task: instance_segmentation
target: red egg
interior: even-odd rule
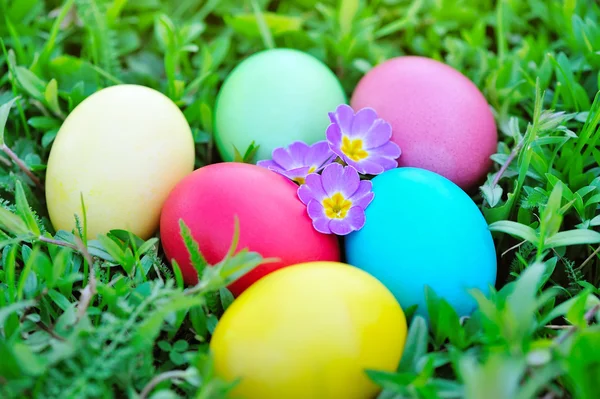
[[[195,284],[198,280],[196,271],[191,264],[188,252],[180,234],[179,220],[182,219],[189,228],[207,262],[212,265],[222,260],[230,247],[234,232],[234,216],[239,219],[239,237],[238,250],[245,248],[259,253],[266,258],[274,257],[280,260],[276,263],[263,263],[227,287],[237,296],[257,280],[278,269],[291,265],[313,261],[340,261],[340,251],[336,236],[319,233],[313,227],[305,206],[297,196],[297,185],[279,174],[256,165],[232,162],[225,162],[206,166],[196,170],[178,183],[168,196],[161,213],[160,232],[163,247],[168,260],[175,259],[180,267],[186,284]]]
[[[475,84],[454,68],[433,59],[415,56],[403,56],[390,59],[373,68],[360,80],[351,98],[351,105],[355,111],[364,107],[373,107],[380,117],[388,121],[392,127],[392,140],[401,147],[402,154],[398,160],[399,166],[419,167],[441,174],[466,190],[483,181],[492,164],[490,156],[496,152],[497,142],[497,130],[493,115],[486,100]]]

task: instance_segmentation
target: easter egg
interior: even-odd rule
[[[366,107],[372,107],[380,117],[392,125],[392,140],[402,149],[402,155],[398,160],[399,166],[417,167],[433,171],[446,177],[464,189],[470,189],[483,180],[492,165],[491,157],[497,150],[497,131],[494,117],[486,100],[475,84],[457,70],[436,60],[417,56],[403,56],[390,59],[378,65],[365,74],[357,85],[351,99],[351,106],[356,110]]]
[[[197,283],[197,273],[191,263],[187,249],[180,233],[179,219],[187,225],[207,262],[212,265],[222,260],[229,250],[234,234],[236,216],[239,224],[239,240],[237,248],[257,252],[265,258],[277,258],[277,262],[264,262],[231,284],[229,288],[236,297],[257,280],[277,269],[294,264],[311,261],[339,261],[340,251],[336,236],[319,233],[313,227],[305,206],[297,196],[297,184],[277,173],[255,165],[234,162],[210,164],[198,169],[178,183],[165,202],[161,217],[160,230],[163,248],[168,259],[175,259],[181,269],[185,283],[192,284]]]
[[[255,161],[271,158],[273,149],[286,146],[295,141],[302,141],[308,144],[312,144],[325,138],[325,131],[329,123],[328,112],[333,112],[338,105],[347,101],[345,93],[339,81],[332,71],[318,59],[306,53],[292,49],[279,48],[264,51],[254,54],[237,65],[227,77],[219,91],[215,107],[215,141],[223,161],[233,161],[236,148],[242,156],[253,140],[259,146]]]
[[[108,87],[93,94],[80,103],[67,117],[56,136],[49,155],[45,187],[49,216],[54,228],[70,231],[76,227],[75,214],[84,223],[82,201],[85,206],[87,237],[92,240],[100,233],[104,234],[113,229],[128,230],[143,239],[149,238],[158,228],[161,208],[168,194],[178,181],[193,171],[195,155],[194,143],[191,130],[182,112],[169,98],[154,89],[137,85],[124,84]]]
[[[241,381],[229,397],[251,399],[304,399],[308,398],[331,399],[373,399],[381,389],[367,377],[366,370],[395,371],[403,353],[407,327],[404,313],[392,294],[377,279],[354,267],[338,262],[311,262],[293,266],[274,272],[252,286],[230,305],[218,322],[210,343],[216,375],[227,381]]]
[[[475,302],[467,290],[477,288],[487,295],[496,278],[496,257],[494,245],[487,223],[476,205],[466,193],[445,177],[425,169],[406,167],[386,171],[372,179],[374,199],[365,212],[366,222],[363,228],[348,235],[345,247],[347,262],[368,272],[377,278],[391,290],[404,309],[417,304],[417,313],[428,317],[424,292],[426,285],[450,304],[459,315],[469,315],[475,307]]]

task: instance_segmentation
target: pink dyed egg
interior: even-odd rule
[[[495,153],[497,144],[497,130],[493,115],[485,98],[473,82],[452,67],[432,59],[416,56],[403,56],[390,59],[370,70],[359,82],[351,99],[351,106],[356,110],[366,107],[373,107],[380,117],[390,122],[392,129],[392,140],[400,146],[402,154],[398,161],[400,167],[405,166],[422,168],[441,174],[464,189],[469,189],[483,181],[492,164],[490,156]]]

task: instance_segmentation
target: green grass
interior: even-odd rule
[[[495,111],[501,141],[486,183],[472,195],[493,229],[499,261],[497,290],[487,299],[475,294],[480,309],[468,320],[460,320],[446,302],[428,291],[430,325],[421,318],[412,318],[406,350],[397,373],[368,372],[384,389],[380,398],[583,398],[596,398],[600,378],[599,273],[600,179],[600,7],[594,0],[384,0],[367,2],[355,0],[250,1],[70,0],[63,1],[0,0],[0,173],[0,398],[91,397],[220,398],[230,386],[213,375],[207,349],[210,334],[231,297],[223,287],[235,276],[261,261],[259,254],[241,253],[225,260],[217,268],[207,268],[200,253],[194,258],[201,278],[197,287],[184,289],[178,268],[170,268],[156,239],[145,242],[122,231],[112,232],[99,241],[88,241],[75,234],[53,232],[47,217],[42,186],[49,150],[62,121],[77,104],[100,88],[119,83],[138,83],[166,93],[182,109],[193,130],[199,167],[216,161],[212,133],[214,99],[223,80],[238,61],[252,53],[270,47],[294,47],[318,57],[335,71],[348,95],[368,68],[395,55],[416,54],[439,59],[463,72],[480,88]]]

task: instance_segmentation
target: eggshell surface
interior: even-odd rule
[[[324,139],[326,129],[329,124],[328,112],[333,112],[338,105],[347,102],[346,96],[335,74],[322,62],[309,54],[293,49],[278,48],[264,51],[254,54],[243,61],[232,70],[219,91],[215,107],[215,140],[222,159],[226,161],[234,161],[234,146],[242,155],[253,140],[259,146],[255,160],[270,159],[273,149],[286,146],[295,141],[301,141],[310,144]]]
[[[183,114],[171,100],[160,92],[147,87],[135,85],[116,85],[101,90],[88,97],[71,112],[62,125],[51,148],[48,162],[45,187],[49,216],[55,229],[71,230],[75,228],[75,213],[84,223],[80,194],[85,204],[88,239],[94,239],[100,233],[104,234],[113,229],[125,229],[144,239],[148,238],[158,229],[161,207],[170,191],[180,179],[193,171],[195,154],[193,137],[189,126]]]
[[[424,168],[445,176],[464,189],[471,188],[483,181],[492,164],[490,157],[497,151],[497,130],[493,115],[484,96],[468,78],[450,66],[432,59],[418,56],[403,56],[390,59],[376,66],[363,76],[352,95],[351,106],[356,110],[366,107],[373,107],[380,117],[388,121],[392,127],[392,140],[402,149],[402,155],[398,160],[399,166]]]
[[[230,305],[216,326],[210,345],[214,360],[216,375],[230,382],[240,378],[240,383],[230,397],[250,399],[339,399],[372,399],[381,390],[366,375],[365,370],[372,369],[391,372],[396,370],[402,355],[406,338],[406,321],[403,311],[391,293],[376,279],[355,267],[335,262],[313,262],[292,266],[272,273],[251,287]]]
[[[487,223],[475,204],[467,194],[456,185],[439,174],[422,169],[405,167],[389,170],[373,178],[374,200],[366,210],[366,224],[362,229],[348,235],[345,247],[347,262],[368,272],[377,278],[391,290],[403,308],[418,304],[417,313],[428,317],[424,292],[425,284],[433,289],[436,294],[446,299],[459,315],[469,315],[475,307],[475,302],[467,290],[477,288],[485,294],[489,293],[489,286],[494,286],[496,277],[496,257],[494,245]]]
[[[273,271],[289,265],[311,261],[339,261],[340,251],[336,236],[319,233],[313,227],[304,205],[297,196],[297,185],[279,174],[256,165],[232,162],[208,165],[198,169],[181,181],[170,194],[163,208],[160,225],[162,244],[168,259],[175,259],[182,270],[185,283],[192,284],[197,283],[197,273],[190,262],[188,252],[180,235],[179,219],[183,220],[189,228],[207,262],[213,265],[221,261],[226,254],[233,240],[235,217],[239,219],[239,235],[238,250],[245,248],[259,253],[265,258],[279,258],[275,263],[263,263],[231,284],[229,288],[235,297],[256,281]]]

